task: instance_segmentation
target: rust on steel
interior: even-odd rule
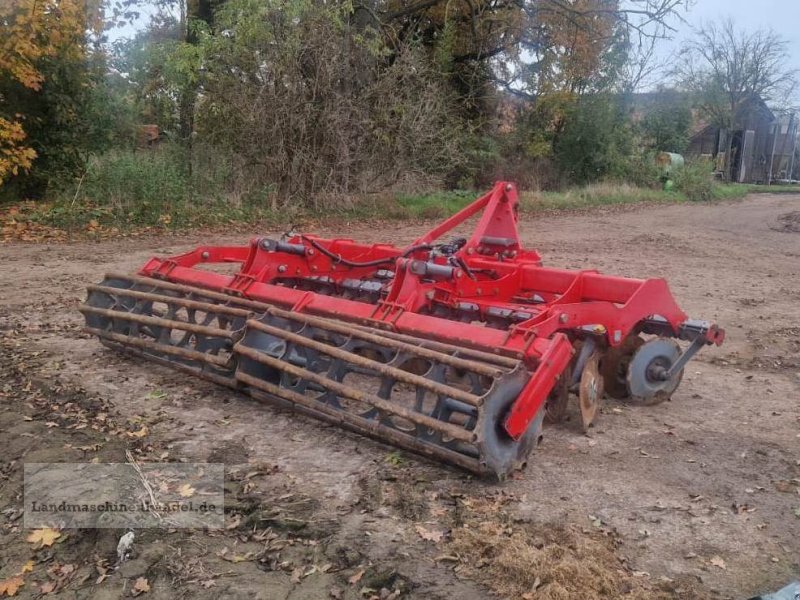
[[[362,366],[402,382],[421,387],[440,395],[447,396],[477,407],[483,403],[481,397],[457,388],[431,380],[419,375],[368,358],[309,338],[292,332],[268,325],[251,319],[247,324],[248,327],[282,338],[295,344],[311,348],[327,355],[344,360],[355,365]]]
[[[230,359],[211,354],[174,346],[140,338],[135,338],[130,336],[91,327],[84,327],[81,331],[109,340],[122,344],[151,350],[192,360],[197,360],[213,364],[217,366],[229,368],[232,364]]]
[[[303,323],[373,343],[412,353],[420,357],[440,362],[459,369],[466,370],[491,377],[501,376],[504,372],[495,366],[481,362],[464,359],[406,342],[392,339],[385,335],[366,328],[356,327],[332,320],[301,313],[296,313],[277,308],[269,308],[267,312],[275,316]]]
[[[352,400],[369,404],[382,411],[390,413],[414,423],[445,434],[456,440],[467,442],[472,442],[475,438],[475,434],[453,424],[439,420],[395,404],[370,393],[361,391],[333,380],[325,376],[294,365],[244,346],[239,343],[234,348],[235,352],[262,364],[278,369],[294,376],[309,380],[339,395]]]
[[[466,356],[489,363],[496,364],[512,369],[516,367],[522,355],[518,352],[498,348],[498,354],[473,349],[391,331],[380,329],[367,320],[363,321],[368,324],[349,323],[353,328],[425,347],[446,353],[452,356],[457,353],[462,356]],[[215,291],[206,288],[169,282],[151,277],[147,277],[113,272],[106,272],[106,278],[125,280],[153,288],[159,288],[207,298],[251,309],[256,312],[264,313],[271,309],[280,308],[267,303],[252,300]],[[329,321],[337,321],[323,317],[316,317]]]
[[[379,440],[386,441],[398,446],[430,457],[449,462],[474,473],[482,474],[485,470],[477,460],[444,447],[429,444],[395,429],[388,427],[373,419],[368,419],[327,406],[303,395],[237,371],[236,379],[246,385],[259,390],[270,396],[274,396],[297,405],[314,416],[331,423],[341,425]]]
[[[175,296],[167,296],[150,292],[146,292],[125,288],[117,288],[108,286],[96,285],[89,285],[86,290],[91,291],[100,292],[115,296],[131,297],[132,298],[155,302],[164,302],[187,308],[211,313],[215,313],[246,318],[252,315],[254,312],[225,305],[208,303]]]
[[[224,329],[191,323],[185,321],[168,319],[161,317],[154,317],[115,310],[98,308],[84,304],[79,307],[79,312],[99,315],[115,319],[119,319],[147,325],[153,325],[170,329],[177,329],[208,336],[225,338],[226,339],[233,339],[234,335],[231,331]]]

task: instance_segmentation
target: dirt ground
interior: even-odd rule
[[[133,271],[152,255],[178,253],[200,243],[237,243],[242,237],[180,236],[83,243],[0,245],[0,449],[0,584],[20,572],[22,598],[49,593],[72,598],[133,596],[153,597],[332,598],[485,598],[490,594],[518,598],[743,598],[779,588],[800,574],[800,234],[794,224],[800,196],[755,195],[742,202],[599,210],[523,220],[522,238],[541,252],[547,265],[642,277],[665,276],[680,304],[692,316],[716,321],[728,330],[724,346],[706,349],[691,363],[673,401],[654,407],[633,407],[608,400],[591,434],[581,434],[575,405],[569,422],[546,429],[544,441],[522,476],[494,485],[305,418],[298,417],[159,367],[116,355],[80,332],[78,307],[86,283],[99,281],[106,270]],[[127,449],[140,461],[177,460],[223,462],[229,467],[226,530],[137,532],[133,558],[114,570],[118,530],[66,530],[52,547],[35,548],[20,518],[23,462],[124,460]],[[385,227],[354,225],[347,231],[314,231],[367,241],[408,242],[427,227],[391,224]],[[146,578],[149,592],[134,588],[138,578]]]

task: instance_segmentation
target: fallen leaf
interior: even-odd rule
[[[40,587],[40,592],[43,594],[48,594],[53,592],[56,588],[56,583],[52,581],[48,581],[50,582],[43,583]]]
[[[15,575],[0,582],[0,595],[10,596],[14,596],[17,592],[24,584],[23,578],[19,575]]]
[[[189,484],[185,484],[178,489],[180,496],[187,498],[193,496],[196,490]]]
[[[303,575],[303,569],[301,568],[296,568],[292,571],[291,576],[290,580],[294,583],[295,583],[299,584]]]
[[[435,543],[441,542],[444,535],[444,532],[436,530],[431,530],[427,529],[421,525],[417,525],[415,528],[417,532],[421,538],[427,541],[431,541]]]
[[[32,572],[35,564],[33,560],[30,560],[25,563],[21,569],[19,574],[23,574],[27,572]]]
[[[137,596],[141,594],[149,592],[150,588],[149,583],[147,579],[143,577],[139,577],[134,584],[132,591],[132,596]]]
[[[147,426],[142,426],[140,430],[133,432],[126,432],[129,437],[141,438],[147,435],[148,434],[148,430]]]
[[[349,578],[348,581],[351,585],[355,585],[361,580],[365,573],[365,569],[361,569]]]
[[[59,531],[49,528],[42,528],[34,531],[26,538],[28,542],[36,544],[38,542],[39,547],[52,546],[56,539],[62,536]]]
[[[719,556],[715,556],[710,559],[710,564],[715,566],[721,569],[726,570],[726,564],[724,560],[720,557]]]

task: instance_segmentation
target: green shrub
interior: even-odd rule
[[[710,161],[699,159],[699,160],[687,161],[684,166],[674,170],[672,174],[672,178],[675,190],[684,194],[689,201],[709,201],[715,197],[713,176]]]
[[[654,155],[650,153],[628,156],[618,161],[613,165],[609,174],[610,179],[626,184],[637,187],[654,189],[660,188],[662,183],[661,179],[662,171],[656,164]]]
[[[121,209],[132,214],[132,218],[162,207],[166,211],[189,199],[190,187],[189,180],[179,148],[169,145],[154,150],[128,151],[117,150],[93,158],[89,165],[79,194],[87,203]]]

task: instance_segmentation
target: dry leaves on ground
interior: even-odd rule
[[[9,597],[16,595],[18,591],[24,584],[24,579],[19,574],[1,581],[0,582],[0,596],[4,595]]]
[[[61,533],[57,530],[50,528],[44,528],[33,531],[26,539],[29,543],[39,544],[39,547],[50,546],[61,536]]]
[[[147,579],[143,577],[139,577],[135,582],[131,592],[132,596],[137,596],[141,594],[146,593],[150,591],[150,587],[149,583]]]

